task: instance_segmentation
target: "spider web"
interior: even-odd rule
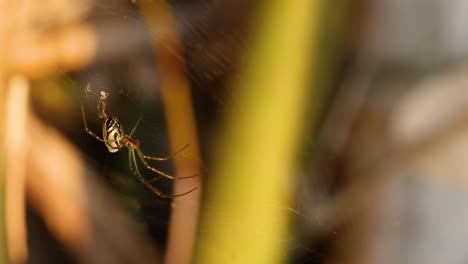
[[[107,102],[108,114],[117,116],[128,133],[139,117],[144,116],[134,136],[140,140],[142,149],[147,155],[162,156],[170,154],[168,144],[164,116],[158,89],[160,80],[158,70],[158,62],[154,61],[149,38],[146,34],[146,28],[134,5],[128,1],[108,1],[100,0],[95,2],[93,11],[86,20],[98,25],[102,31],[110,30],[109,23],[124,25],[117,40],[111,31],[108,36],[103,33],[104,42],[109,50],[115,49],[124,51],[124,55],[116,59],[109,55],[98,55],[98,61],[84,72],[62,75],[79,94],[89,82],[95,93],[104,90],[109,93]],[[240,19],[247,17],[248,4],[231,4],[224,9],[209,1],[202,1],[191,3],[173,2],[184,44],[187,73],[192,89],[202,144],[204,148],[209,149],[216,125],[222,118],[222,114],[231,97],[228,85],[236,68],[238,57],[245,45],[243,36],[248,25]],[[169,202],[158,199],[134,178],[128,170],[127,153],[109,154],[101,142],[94,142],[87,153],[94,153],[94,160],[99,173],[105,176],[112,188],[120,189],[119,193],[127,197],[136,196],[138,205],[129,206],[131,212],[139,218],[143,219],[153,238],[163,247],[169,222]],[[328,253],[332,239],[326,235],[336,232],[325,223],[318,223],[309,209],[304,209],[308,204],[310,198],[304,198],[309,190],[299,190],[297,205],[281,209],[291,217],[294,227],[287,238],[274,238],[284,249],[284,254],[290,263],[337,263]],[[91,96],[81,96],[87,112],[90,125],[96,132],[100,131],[101,121],[96,118],[96,99]],[[305,231],[311,223],[325,230],[321,237],[307,236]],[[202,162],[203,172],[208,177],[215,177],[208,162]],[[170,173],[172,169],[170,162],[157,163],[159,168]],[[235,10],[240,16],[237,21],[225,11],[229,8]],[[223,214],[223,208],[208,208],[208,214]],[[157,183],[163,190],[170,191],[170,182]],[[139,40],[145,43],[126,42],[126,34]],[[77,116],[75,131],[82,131],[80,116]],[[238,23],[245,24],[237,30],[226,30],[222,27],[233,28]],[[185,159],[194,159],[182,151],[179,156]],[[280,206],[272,198],[270,207]],[[135,38],[135,33],[144,35]],[[270,236],[270,234],[255,234],[263,236]],[[129,47],[114,47],[120,45]]]

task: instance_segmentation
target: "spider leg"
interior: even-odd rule
[[[165,161],[170,159],[176,155],[181,152],[190,145],[188,144],[187,144],[175,152],[165,157],[155,157],[143,155],[144,159],[160,161]]]
[[[87,124],[87,120],[86,119],[83,105],[81,105],[82,117],[85,129],[86,132],[93,137],[98,140],[102,142],[106,142],[105,140],[101,138],[96,134],[89,129]]]
[[[149,183],[153,183],[163,178],[163,176],[156,176],[158,177],[153,177],[153,178],[148,180]]]
[[[100,94],[97,93],[91,89],[91,84],[89,83],[87,83],[86,87],[84,89],[85,94],[87,95],[89,93],[93,94],[99,100],[106,100],[107,96],[108,98],[109,93],[103,90],[102,90]]]
[[[158,196],[162,198],[168,198],[168,196],[164,194],[155,188],[145,180],[145,179],[141,174],[139,171],[137,163],[135,158],[133,149],[130,149],[129,147],[129,155],[128,153],[129,159],[129,167],[132,173],[149,189]]]
[[[150,170],[162,176],[172,180],[177,180],[191,178],[199,176],[199,174],[183,177],[175,177],[170,175],[151,166],[148,163],[145,159],[145,155],[143,154],[139,148],[135,148],[135,150],[139,158],[145,167]]]
[[[84,90],[84,91],[86,95],[89,93],[93,94],[98,97],[98,96],[93,90],[92,92],[91,85],[92,84],[88,83],[87,84]]]
[[[196,187],[186,192],[180,194],[172,195],[168,195],[164,194],[160,191],[151,185],[150,182],[145,179],[141,174],[138,168],[137,162],[135,156],[135,152],[134,150],[129,148],[129,165],[130,169],[135,176],[150,190],[159,197],[167,199],[182,196],[188,194],[196,190],[198,188]]]
[[[133,134],[140,123],[142,119],[142,116],[140,116],[135,125],[131,131],[129,135],[129,137],[132,137]]]

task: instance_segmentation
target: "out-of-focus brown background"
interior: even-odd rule
[[[467,1],[460,0],[439,1],[407,0],[328,1],[324,0],[272,1],[47,0],[0,0],[0,263],[372,263],[465,263],[468,259],[465,248],[468,241],[468,165],[468,65]],[[167,161],[151,161],[151,165],[176,177],[198,175],[187,180],[160,180],[153,185],[164,194],[177,194],[196,188],[194,192],[168,200],[151,193],[132,173],[126,148],[115,154],[84,131],[81,105],[90,129],[101,137],[103,120],[97,116],[97,96],[102,90],[110,94],[105,102],[108,115],[117,117],[128,134],[140,116],[142,120],[134,135],[146,155],[164,157],[189,145]],[[147,178],[156,176],[137,159],[140,172]]]

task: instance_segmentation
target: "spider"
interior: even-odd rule
[[[105,101],[109,94],[102,90],[99,95],[91,91],[89,83],[85,89],[85,93],[91,93],[98,97],[97,113],[99,118],[103,120],[102,131],[102,138],[95,133],[91,131],[88,127],[83,105],[81,104],[82,117],[85,131],[91,136],[104,143],[110,153],[114,153],[118,152],[124,147],[128,148],[129,169],[148,189],[158,196],[165,199],[186,195],[196,190],[196,187],[184,193],[172,195],[166,195],[153,186],[152,183],[164,177],[173,180],[185,179],[194,177],[198,175],[176,178],[149,165],[147,160],[166,161],[187,147],[188,145],[185,146],[168,156],[164,157],[154,157],[145,155],[142,151],[141,152],[139,139],[131,138],[142,119],[141,115],[129,134],[126,134],[123,127],[117,117],[108,116],[106,112],[106,106]],[[149,180],[143,177],[138,167],[137,161],[137,157],[144,166],[159,175]]]

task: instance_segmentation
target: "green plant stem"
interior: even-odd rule
[[[300,0],[292,2],[277,0],[263,2],[259,14],[259,18],[247,56],[247,60],[233,89],[237,92],[228,108],[227,122],[215,163],[214,171],[207,188],[207,192],[203,205],[195,263],[281,263],[287,250],[288,214],[294,182],[296,154],[303,124],[308,121],[304,117],[309,89],[307,84],[310,79],[307,73],[314,73],[314,64],[309,63],[316,60],[310,52],[315,50],[319,4],[319,0]]]

